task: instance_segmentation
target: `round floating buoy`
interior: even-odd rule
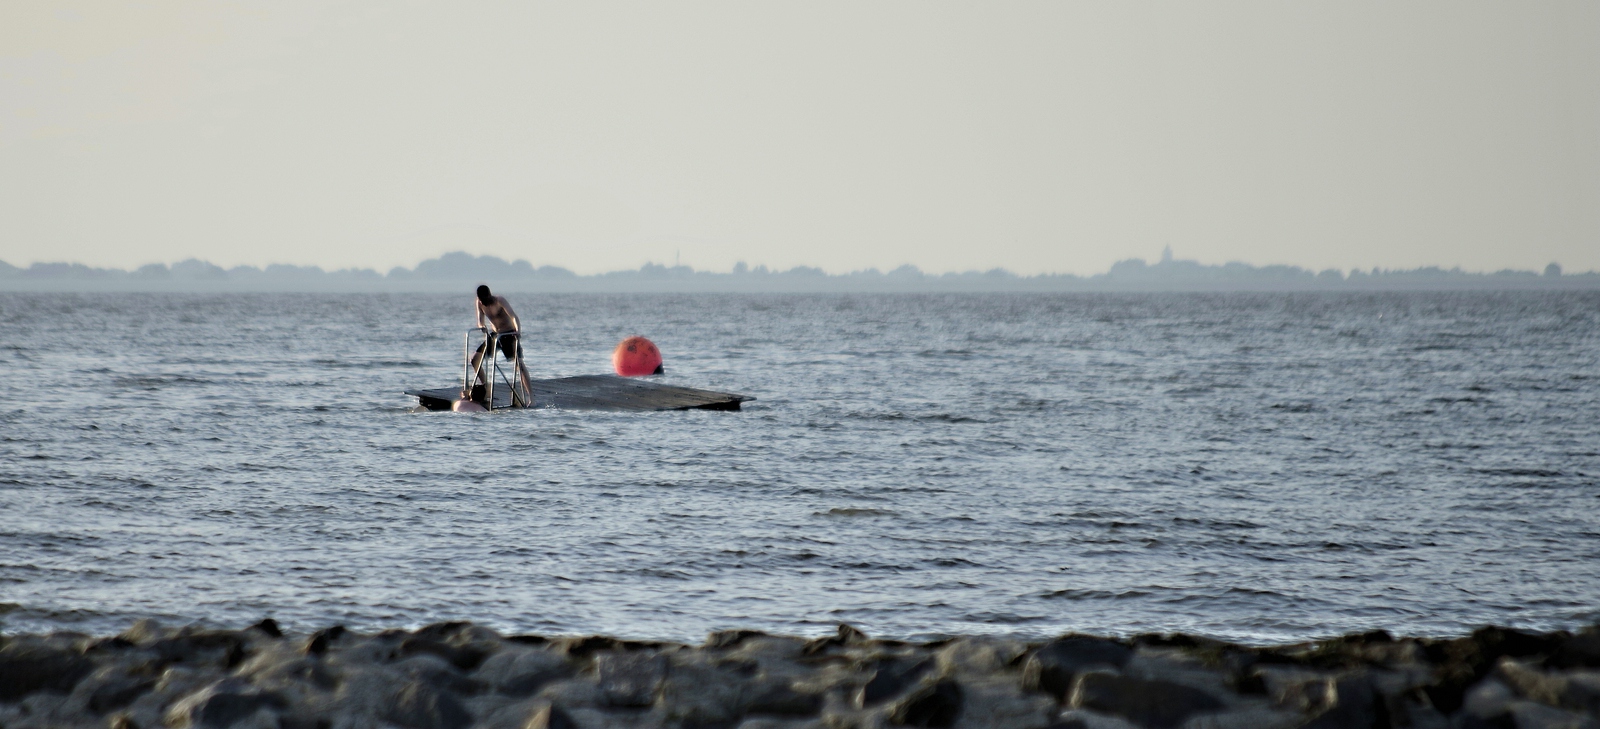
[[[617,346],[613,354],[613,366],[617,374],[624,376],[641,376],[661,373],[663,360],[659,349],[648,339],[638,336],[623,339]]]

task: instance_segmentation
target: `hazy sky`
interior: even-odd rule
[[[283,263],[389,268],[458,249],[593,272],[675,260],[701,268],[813,265],[835,272],[912,263],[932,272],[1003,267],[1019,272],[1098,272],[1122,257],[1154,258],[1170,243],[1180,257],[1326,267],[1538,268],[1554,259],[1571,270],[1600,269],[1600,3],[1428,1],[1092,2],[347,2],[94,2],[0,1],[0,259],[18,265],[59,259],[119,268],[200,256],[224,265]]]

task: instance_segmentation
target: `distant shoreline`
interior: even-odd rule
[[[783,271],[743,267],[727,273],[648,264],[638,269],[586,275],[559,268],[457,252],[424,261],[412,269],[397,267],[384,274],[370,268],[327,271],[314,267],[283,266],[222,268],[199,260],[145,266],[133,271],[87,267],[81,264],[41,263],[23,269],[0,262],[0,292],[195,292],[415,293],[456,292],[483,282],[505,292],[596,293],[848,293],[1295,292],[1466,291],[1600,291],[1600,272],[1564,273],[1554,263],[1543,272],[1506,270],[1492,273],[1474,273],[1430,267],[1406,270],[1313,271],[1292,266],[1204,265],[1194,261],[1165,259],[1153,265],[1137,258],[1121,261],[1104,274],[1081,276],[1066,274],[1016,275],[1001,269],[930,275],[908,265],[886,273],[873,269],[837,275],[804,266]]]
[[[1459,638],[1395,638],[1382,630],[1305,643],[1255,647],[1178,634],[1147,634],[1124,639],[1073,634],[1042,643],[991,637],[959,637],[923,643],[873,639],[848,626],[813,640],[738,629],[713,633],[699,646],[606,637],[506,636],[466,622],[363,634],[336,627],[290,635],[269,618],[246,629],[169,628],[144,620],[114,638],[67,633],[0,636],[0,723],[9,728],[73,726],[150,727],[340,727],[392,725],[422,729],[622,727],[768,729],[911,726],[986,729],[1055,729],[1099,727],[1183,727],[1592,726],[1600,711],[1600,627],[1543,634],[1489,626]]]

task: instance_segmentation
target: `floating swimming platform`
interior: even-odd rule
[[[472,333],[479,330],[468,330],[464,345],[465,366],[462,386],[404,390],[405,394],[417,397],[420,405],[429,410],[491,410],[524,407],[600,410],[651,411],[698,409],[732,411],[741,410],[741,403],[754,400],[750,396],[665,384],[650,379],[603,374],[547,379],[522,379],[522,352],[519,344],[510,358],[502,362],[497,333],[485,332],[483,349],[486,361],[476,368],[472,367]],[[527,402],[523,392],[531,393],[531,402]]]
[[[749,396],[664,384],[647,380],[604,374],[548,379],[531,379],[527,381],[533,397],[532,407],[579,409],[653,411],[697,409],[738,411],[742,403],[756,399]],[[453,410],[461,397],[461,387],[406,390],[406,394],[417,397],[421,406],[431,410]],[[492,409],[515,408],[510,388],[497,388]],[[482,406],[486,401],[487,394],[481,386],[474,389],[475,401]]]

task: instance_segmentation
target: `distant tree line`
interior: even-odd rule
[[[1065,274],[1017,275],[1001,269],[929,275],[908,264],[884,273],[875,268],[836,275],[805,266],[780,271],[738,263],[731,272],[700,271],[687,266],[645,265],[637,269],[582,276],[564,268],[455,252],[421,262],[414,268],[396,267],[385,273],[369,268],[326,271],[314,266],[271,265],[264,268],[242,266],[226,269],[195,258],[170,265],[152,264],[128,271],[65,263],[37,263],[22,269],[0,261],[0,290],[81,291],[453,291],[482,282],[507,291],[598,292],[713,292],[1074,291],[1278,291],[1517,289],[1600,289],[1600,273],[1565,274],[1555,262],[1541,272],[1509,270],[1483,274],[1431,267],[1403,270],[1311,270],[1285,265],[1256,266],[1240,263],[1209,265],[1190,260],[1173,260],[1168,252],[1157,264],[1133,258],[1115,263],[1106,273],[1087,276]]]

